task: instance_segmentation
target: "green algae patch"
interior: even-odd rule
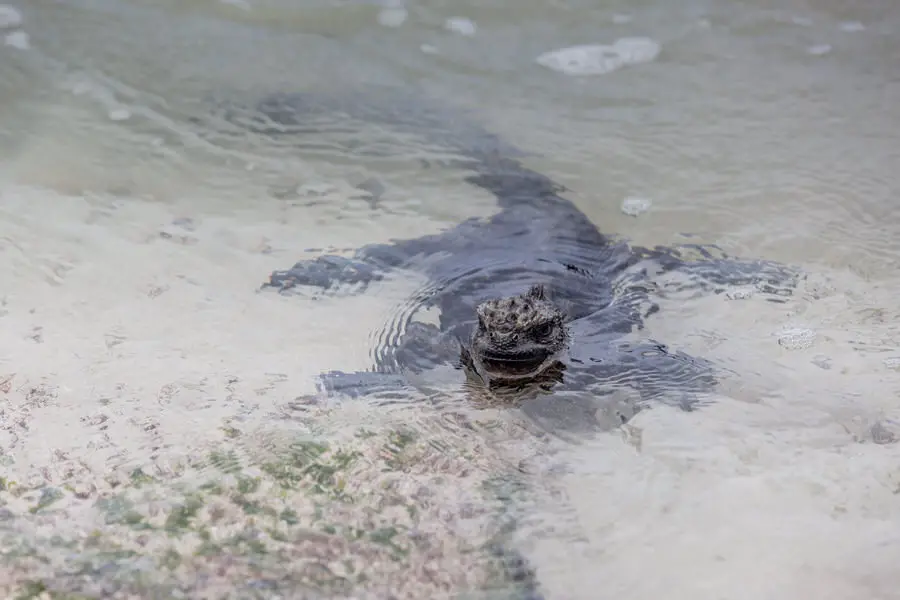
[[[47,487],[41,490],[36,504],[29,509],[29,512],[33,514],[37,513],[46,509],[55,503],[63,497],[63,492],[57,488]]]
[[[165,530],[170,533],[177,533],[187,530],[191,527],[192,522],[204,505],[204,501],[201,495],[186,497],[183,502],[177,504],[172,507],[169,512],[164,525]]]
[[[496,518],[509,494],[499,493],[496,473],[509,463],[494,459],[489,448],[470,426],[459,427],[457,444],[438,443],[435,437],[402,425],[377,429],[370,426],[327,441],[297,437],[255,452],[229,445],[249,435],[226,436],[221,445],[162,474],[150,464],[109,479],[117,482],[88,499],[74,493],[75,486],[20,490],[0,489],[0,504],[13,518],[0,522],[0,597],[101,598],[121,596],[255,598],[313,596],[423,598],[475,592],[503,584],[504,571],[498,540],[506,537]],[[39,527],[39,520],[58,516],[62,527]]]
[[[63,592],[56,592],[48,589],[44,583],[40,581],[29,581],[22,585],[19,593],[13,597],[16,600],[90,600],[89,597],[79,594],[71,594]]]
[[[135,468],[129,475],[129,479],[132,487],[138,488],[142,485],[157,482],[156,478],[146,474],[141,468]]]

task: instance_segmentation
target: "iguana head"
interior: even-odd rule
[[[534,377],[556,362],[569,340],[563,312],[547,298],[544,286],[536,284],[523,294],[484,302],[477,307],[478,324],[472,336],[469,351],[474,368],[482,375],[495,380],[514,380]]]

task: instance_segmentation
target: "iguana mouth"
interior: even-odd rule
[[[544,348],[535,348],[533,349],[512,351],[514,352],[492,351],[482,352],[481,356],[484,360],[499,363],[518,363],[543,362],[552,353]]]
[[[522,352],[507,354],[499,354],[495,353],[477,356],[476,360],[479,370],[493,377],[504,378],[521,378],[528,377],[538,374],[550,360],[554,353],[543,350],[536,350],[528,352]]]

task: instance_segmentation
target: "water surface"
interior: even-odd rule
[[[528,562],[531,584],[549,598],[714,598],[896,598],[900,563],[897,374],[900,361],[897,174],[900,79],[895,69],[900,15],[891,2],[456,2],[420,1],[380,5],[366,2],[33,0],[10,7],[22,16],[0,32],[0,233],[0,340],[0,483],[3,595],[69,590],[100,598],[128,592],[144,597],[288,597],[343,596],[454,597],[483,588],[512,591],[493,547]],[[648,324],[647,334],[732,370],[716,403],[692,414],[662,407],[643,412],[625,427],[586,438],[549,435],[512,409],[475,407],[450,376],[433,384],[436,393],[398,403],[311,400],[320,371],[366,369],[379,331],[425,282],[403,273],[358,295],[286,297],[256,290],[270,272],[321,252],[438,231],[497,209],[493,197],[466,184],[438,139],[324,110],[301,136],[251,135],[216,115],[223,104],[251,104],[272,92],[305,92],[324,97],[363,97],[404,114],[442,110],[461,132],[477,125],[527,153],[524,163],[570,188],[568,196],[605,231],[644,245],[700,240],[735,254],[798,264],[808,275],[788,304],[715,296],[672,300]],[[609,44],[626,37],[648,37],[662,48],[657,58],[600,75],[568,76],[537,64],[539,54],[579,44]],[[620,209],[628,196],[651,199],[650,210],[633,218]]]

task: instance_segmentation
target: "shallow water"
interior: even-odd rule
[[[4,595],[70,590],[94,597],[219,597],[315,597],[319,595],[451,597],[504,583],[481,544],[494,540],[525,559],[547,598],[899,598],[900,449],[897,241],[900,78],[894,69],[900,14],[891,2],[529,2],[368,2],[194,1],[30,0],[0,14],[0,118],[0,348],[0,531]],[[669,301],[647,324],[648,334],[731,370],[715,403],[689,414],[665,407],[642,412],[625,427],[586,438],[549,435],[512,409],[473,406],[451,372],[431,383],[434,394],[395,401],[313,401],[316,374],[366,369],[379,332],[426,282],[408,273],[376,284],[362,294],[283,296],[257,289],[270,272],[321,252],[434,232],[497,209],[493,197],[466,184],[439,138],[322,112],[306,133],[287,136],[252,135],[212,115],[222,103],[251,103],[273,91],[301,91],[336,98],[370,94],[372,106],[392,105],[402,114],[442,106],[463,136],[473,122],[528,153],[524,163],[570,188],[568,196],[605,231],[645,245],[701,240],[734,254],[798,264],[808,275],[786,305],[717,295]],[[660,55],[599,75],[567,76],[536,60],[550,50],[636,37],[656,40]],[[649,199],[637,217],[621,211],[626,198]]]

